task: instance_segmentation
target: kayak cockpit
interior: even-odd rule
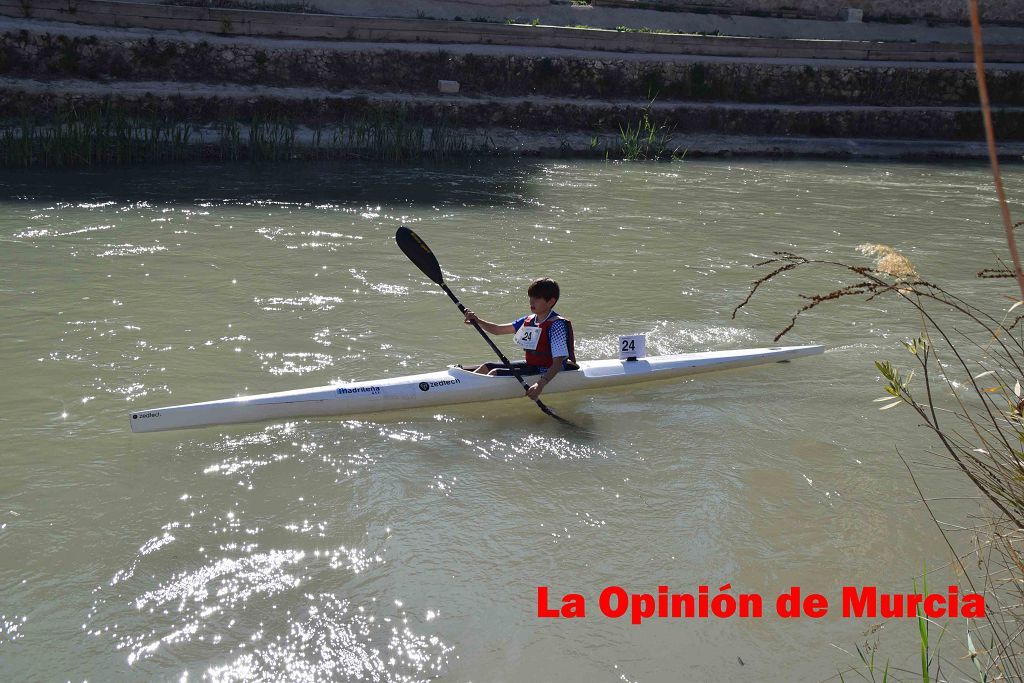
[[[511,370],[502,363],[496,362],[487,362],[480,364],[465,365],[459,364],[448,366],[452,370],[461,370],[484,377],[488,376],[497,377],[509,377],[513,376]],[[515,361],[511,364],[519,374],[524,377],[531,376],[536,376],[541,374],[541,368],[526,363],[526,361]],[[497,370],[493,376],[486,373],[477,373],[476,370],[482,366],[486,366],[489,370]],[[562,372],[579,370],[579,366],[574,363],[569,367],[565,368]]]

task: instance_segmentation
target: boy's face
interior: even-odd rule
[[[556,298],[548,299],[541,297],[530,296],[529,299],[531,312],[542,317],[548,313],[554,306],[557,300]]]

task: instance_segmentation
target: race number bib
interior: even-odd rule
[[[542,330],[540,327],[528,326],[523,324],[515,334],[514,339],[516,344],[525,350],[533,351],[537,349]]]

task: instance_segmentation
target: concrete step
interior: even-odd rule
[[[404,93],[308,88],[167,82],[97,82],[78,80],[45,81],[0,77],[0,119],[10,124],[25,121],[45,122],[72,105],[77,109],[110,107],[128,116],[192,122],[199,125],[227,122],[276,121],[292,125],[329,127],[359,120],[389,120],[480,129],[488,128],[549,134],[619,135],[623,129],[640,126],[646,120],[657,135],[670,136],[693,134],[739,136],[912,140],[983,141],[983,133],[976,107],[944,107],[765,105],[711,102],[657,102],[651,105],[629,100],[586,100],[538,96],[411,95]],[[1001,107],[994,112],[997,135],[1002,142],[1024,142],[1024,107]]]
[[[226,35],[333,40],[451,44],[456,43],[678,55],[736,56],[745,58],[838,59],[893,61],[969,62],[974,58],[970,42],[950,42],[799,39],[670,34],[552,26],[508,25],[499,23],[401,18],[365,17],[177,6],[97,0],[0,0],[0,16],[69,22],[102,27],[142,27],[163,30],[193,31]],[[1024,62],[1024,39],[1012,44],[988,44],[986,51],[989,62]]]
[[[860,8],[864,21],[874,23],[886,22],[905,23],[916,22],[969,24],[969,11],[967,3],[907,2],[859,2],[848,0],[786,0],[782,2],[766,2],[762,0],[590,0],[595,7],[641,8],[676,13],[711,13],[721,15],[743,15],[806,20],[836,20],[844,17],[844,9]],[[979,3],[982,22],[1018,25],[1024,20],[1024,4],[1019,0],[1005,0],[1000,3]]]
[[[439,80],[458,81],[462,94],[535,96],[540,95],[668,101],[711,101],[808,105],[943,106],[973,106],[978,100],[973,64],[768,59],[620,54],[485,46],[346,43],[228,37],[172,31],[85,27],[66,24],[9,19],[0,21],[0,72],[19,77],[215,82],[285,86],[323,86],[336,90],[358,88],[388,92],[433,93]],[[1002,106],[1024,106],[1024,64],[1003,64],[986,69],[992,103]]]

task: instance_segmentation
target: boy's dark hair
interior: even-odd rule
[[[539,297],[546,300],[555,299],[559,299],[560,291],[559,286],[556,281],[549,278],[538,278],[531,283],[528,289],[528,295],[532,297]]]

